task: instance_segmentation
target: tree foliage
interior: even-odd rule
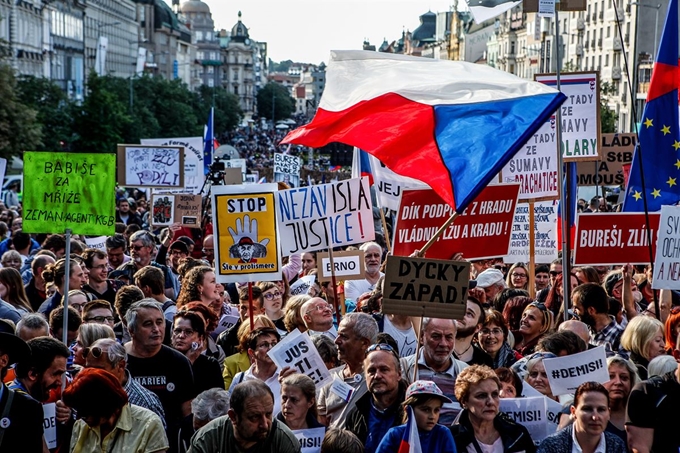
[[[37,120],[38,112],[32,108],[23,103],[18,95],[17,81],[12,69],[9,65],[1,62],[0,67],[0,105],[0,157],[8,158],[12,156],[21,154],[24,150],[32,150],[39,149],[42,141],[42,135],[40,125]]]
[[[292,115],[295,110],[295,102],[287,88],[274,82],[269,82],[257,93],[258,115],[271,120],[273,114],[275,122],[277,121],[288,118]]]

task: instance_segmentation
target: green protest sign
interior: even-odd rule
[[[94,235],[113,235],[115,230],[115,190],[116,154],[47,153],[49,152],[24,152],[24,161],[23,230],[30,233],[60,233],[70,228],[74,234]]]

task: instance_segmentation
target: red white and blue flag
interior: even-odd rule
[[[648,211],[659,211],[662,205],[672,205],[680,201],[680,131],[678,89],[680,85],[679,50],[678,0],[671,0],[657,56],[653,70],[639,132],[638,148],[635,149],[626,191],[623,211],[632,212],[644,211],[644,200],[646,200]]]
[[[368,177],[369,183],[371,185],[373,185],[374,181],[370,157],[368,153],[354,146],[353,154],[352,171],[352,178],[357,178]]]
[[[289,133],[281,143],[293,143],[319,148],[331,142],[341,142],[364,150],[376,157],[395,173],[425,182],[458,211],[462,212],[525,143],[565,100],[565,95],[546,85],[529,81],[487,66],[458,61],[447,61],[367,51],[333,51],[327,70],[327,83],[317,112],[312,122]]]
[[[407,406],[408,415],[408,419],[405,431],[397,453],[422,453],[417,424],[414,418],[413,410],[411,406]]]

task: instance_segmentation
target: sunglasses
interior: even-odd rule
[[[87,358],[90,355],[96,359],[98,359],[104,354],[108,352],[101,349],[103,348],[97,347],[93,347],[91,348],[84,348],[83,351],[83,357]]]
[[[396,356],[397,358],[398,356],[397,351],[392,347],[388,344],[384,343],[377,343],[372,345],[366,350],[365,355],[366,357],[370,353],[374,351],[385,351],[390,352]]]
[[[553,277],[555,277],[562,274],[562,272],[552,271],[550,271],[549,274]]]

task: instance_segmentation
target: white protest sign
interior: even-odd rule
[[[369,183],[367,178],[358,178],[340,181],[335,183],[295,188],[277,192],[277,218],[281,241],[281,249],[284,256],[305,251],[313,251],[371,241],[375,238]]]
[[[245,180],[246,170],[247,172],[247,167],[246,160],[241,158],[237,159],[231,159],[223,161],[225,165],[225,168],[240,168],[243,176],[243,180]]]
[[[92,248],[104,251],[106,251],[106,242],[107,236],[98,236],[100,237],[86,238],[85,237],[85,242],[88,248]]]
[[[292,430],[292,432],[299,441],[301,448],[301,453],[319,453],[321,450],[321,445],[326,431],[326,427],[321,427],[317,428],[297,430]]]
[[[238,321],[240,316],[236,315],[228,313],[223,315],[220,319],[217,327],[214,332],[214,333],[218,335],[222,332],[231,329]]]
[[[299,157],[281,153],[274,153],[274,173],[276,176],[276,173],[285,174],[299,177],[300,171],[302,165],[302,161]]]
[[[289,290],[291,296],[299,295],[308,293],[308,291],[316,279],[314,275],[308,275],[300,278],[292,285],[290,287],[290,292]]]
[[[159,146],[123,145],[118,145],[118,184],[125,187],[154,187],[178,189],[184,187],[184,152],[182,147]]]
[[[538,0],[538,16],[541,17],[550,17],[550,18],[554,17],[555,11],[555,0]]]
[[[556,396],[573,393],[582,383],[592,381],[604,384],[610,380],[609,376],[604,345],[596,348],[579,353],[561,357],[545,359],[543,361],[550,385],[552,394]]]
[[[543,395],[525,381],[523,384],[523,388],[522,397],[528,398],[537,397],[541,397],[544,399],[546,406],[546,416],[548,425],[547,428],[547,436],[557,431],[559,423],[561,410],[562,410],[562,405],[554,400]]]
[[[315,382],[317,389],[322,387],[332,380],[332,378],[329,372],[311,339],[307,333],[300,333],[297,329],[290,333],[273,348],[267,353],[280,370],[285,367],[290,367],[303,374],[307,375]]]
[[[44,419],[43,421],[44,439],[47,445],[48,449],[53,449],[57,447],[57,440],[56,417],[56,403],[50,403],[46,404],[43,404]]]
[[[524,145],[502,170],[501,175],[501,182],[520,182],[519,201],[553,198],[558,198],[558,170],[557,155],[556,126],[554,121],[548,120],[543,125]]]
[[[365,278],[365,268],[364,251],[359,250],[353,251],[342,251],[333,253],[333,266],[335,270],[334,275],[341,280],[360,280]],[[320,282],[332,281],[333,275],[330,256],[327,252],[317,253],[318,270],[317,275]]]
[[[203,165],[203,137],[197,137],[167,138],[143,139],[140,141],[144,145],[173,146],[184,146],[184,189],[174,189],[171,193],[188,193],[199,194],[205,179]]]
[[[546,413],[546,399],[543,395],[539,397],[519,398],[504,398],[500,399],[499,410],[507,415],[517,423],[526,427],[533,441],[536,442],[543,440],[548,434],[548,428],[549,426]]]
[[[562,124],[561,133],[561,147],[564,161],[579,161],[599,160],[600,132],[599,110],[600,106],[598,73],[594,73],[577,73],[561,74],[561,92],[565,94],[567,98],[566,102],[560,107]],[[553,74],[539,74],[535,76],[536,81],[555,87],[557,83],[557,76]]]
[[[556,227],[557,217],[557,201],[534,202],[534,239],[535,249],[534,258],[536,263],[549,263],[557,258],[557,231]],[[507,263],[529,262],[529,236],[530,232],[529,215],[529,204],[519,202],[516,206],[508,253],[503,260]]]
[[[376,193],[381,208],[387,208],[395,211],[399,210],[400,199],[402,190],[407,189],[426,189],[430,187],[422,182],[417,180],[399,175],[388,168],[376,157],[369,155],[369,158],[374,180]]]
[[[652,284],[652,289],[671,289],[676,290],[680,289],[680,206],[662,206],[659,226],[653,277]]]

